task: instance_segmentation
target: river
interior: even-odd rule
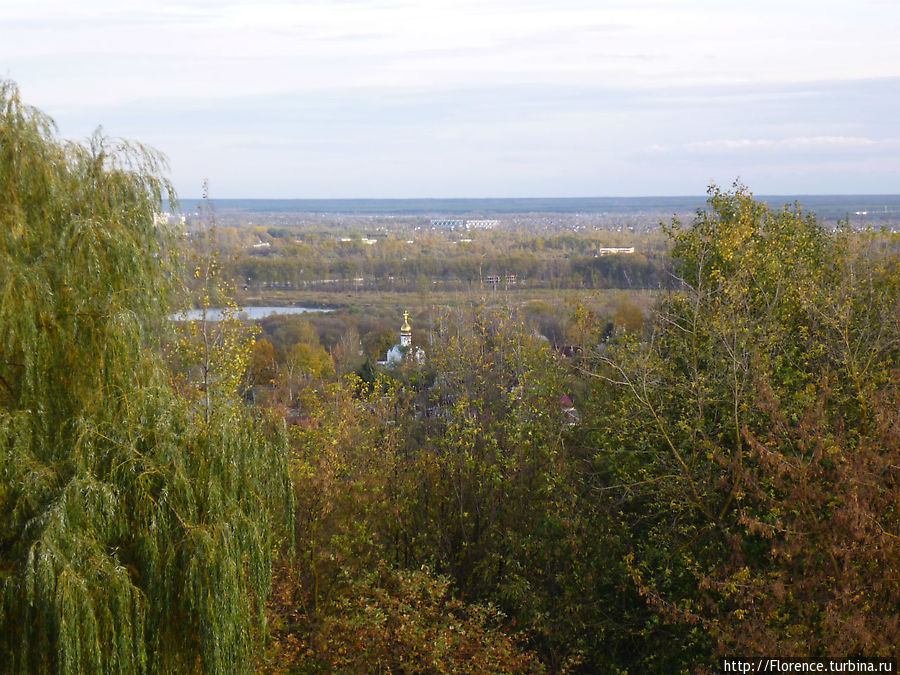
[[[241,309],[237,318],[251,321],[265,318],[273,315],[296,314],[329,312],[334,310],[329,309],[302,307],[249,306]],[[192,321],[202,319],[203,310],[197,309],[190,309],[183,312],[171,315],[170,319]],[[216,322],[222,318],[222,310],[218,308],[208,308],[206,312],[206,319]]]

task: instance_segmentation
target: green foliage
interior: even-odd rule
[[[547,342],[529,336],[522,322],[507,315],[482,311],[437,319],[441,332],[427,348],[427,362],[372,375],[370,382],[335,383],[305,394],[302,408],[307,415],[293,433],[297,526],[297,558],[289,563],[295,585],[291,604],[323,630],[322,640],[333,640],[335,649],[323,650],[333,660],[336,647],[352,639],[369,643],[372,658],[437,659],[439,673],[450,661],[434,653],[434,630],[444,631],[461,645],[478,645],[489,635],[479,623],[428,610],[420,616],[405,609],[406,585],[434,578],[415,576],[423,564],[451,580],[459,596],[476,605],[462,612],[479,612],[478,603],[493,602],[506,613],[516,633],[550,656],[555,668],[577,661],[578,639],[589,617],[578,610],[580,586],[567,579],[574,560],[592,555],[580,542],[586,533],[572,508],[572,484],[564,448],[567,421],[558,401],[566,389],[566,378]],[[405,583],[382,586],[370,572],[387,563]],[[381,642],[384,629],[405,637],[389,649]],[[344,658],[356,658],[348,647]],[[447,598],[440,607],[455,605]]]
[[[621,339],[596,361],[595,433],[588,463],[592,475],[585,487],[601,496],[592,511],[596,526],[617,532],[623,563],[646,607],[635,607],[632,633],[651,646],[667,635],[679,635],[677,651],[646,649],[669,668],[678,669],[722,653],[791,653],[796,655],[883,652],[896,637],[896,628],[871,609],[895,601],[884,585],[900,552],[895,539],[879,533],[896,530],[896,446],[890,439],[896,431],[894,376],[900,351],[900,328],[896,319],[900,283],[889,237],[847,232],[826,233],[796,206],[776,211],[754,200],[742,185],[729,192],[711,189],[709,204],[688,228],[676,222],[668,229],[684,286],[661,302],[644,338]],[[878,544],[871,549],[853,543],[864,538]]]
[[[303,643],[318,660],[349,643],[375,660],[428,651],[427,631],[403,600],[402,586],[372,581],[371,569],[416,570],[423,565],[450,579],[458,595],[473,603],[494,602],[550,669],[613,672],[685,672],[714,666],[716,656],[727,653],[829,654],[839,645],[851,645],[861,653],[885,653],[896,635],[897,508],[897,369],[900,293],[893,238],[883,235],[823,231],[796,207],[774,212],[739,187],[730,192],[712,191],[708,209],[699,212],[692,227],[669,226],[682,286],[645,311],[646,298],[618,297],[606,308],[617,324],[611,329],[584,303],[576,303],[562,322],[552,306],[532,303],[524,308],[531,324],[504,312],[438,313],[430,322],[436,331],[417,340],[427,351],[427,361],[382,376],[369,371],[366,385],[340,385],[304,402],[312,417],[297,436],[296,472],[298,519],[297,597],[322,630],[317,648]],[[584,350],[580,357],[561,359],[535,331],[544,321]],[[563,393],[577,398],[583,421],[573,426],[560,408]],[[589,400],[584,401],[574,368],[587,368],[596,382]],[[405,637],[389,651],[379,637],[384,626]]]
[[[302,425],[292,429],[291,439],[294,450],[292,469],[296,491],[296,539],[297,559],[293,565],[303,592],[302,604],[313,613],[337,593],[348,578],[354,579],[382,559],[394,559],[392,548],[396,535],[398,502],[396,479],[402,442],[401,430],[394,420],[402,411],[402,394],[379,376],[370,389],[353,379],[304,392],[302,406],[307,415]]]
[[[273,603],[274,640],[267,667],[276,672],[542,672],[535,658],[524,651],[500,626],[512,626],[497,609],[453,597],[450,580],[421,570],[422,560],[433,554],[415,511],[438,508],[436,501],[423,501],[418,492],[432,458],[418,452],[411,437],[415,394],[399,382],[377,374],[368,386],[351,380],[306,393],[302,406],[308,415],[292,432],[296,494],[296,558],[286,560]],[[435,483],[436,499],[443,499],[450,485]]]
[[[281,433],[253,421],[231,397],[208,414],[176,395],[161,357],[173,277],[167,232],[154,222],[170,187],[160,176],[162,159],[147,149],[95,135],[86,145],[59,142],[49,119],[21,103],[15,86],[0,83],[0,569],[0,664],[11,672],[232,672],[246,669],[262,622],[277,520],[289,503]]]
[[[502,608],[556,668],[578,653],[577,636],[584,626],[570,602],[579,592],[568,575],[579,550],[583,524],[573,510],[574,480],[566,448],[567,422],[560,400],[568,390],[567,378],[555,353],[544,340],[531,337],[521,319],[504,313],[479,310],[438,319],[441,332],[427,350],[426,377],[411,371],[408,387],[418,418],[400,417],[406,445],[397,472],[396,559],[410,566],[426,564],[451,578],[464,597],[492,601]]]

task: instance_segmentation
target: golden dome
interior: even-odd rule
[[[400,329],[401,332],[410,333],[412,329],[408,322],[409,314],[405,310],[404,315],[404,321]]]

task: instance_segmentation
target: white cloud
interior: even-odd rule
[[[5,0],[0,7],[0,59],[14,79],[29,80],[46,103],[74,103],[86,80],[110,102],[167,94],[219,97],[242,93],[267,93],[354,86],[467,86],[527,83],[652,87],[667,85],[782,82],[900,76],[900,41],[891,38],[900,28],[900,9],[895,5],[794,2],[759,1],[748,7],[699,0],[662,3],[478,0],[315,1],[275,2],[161,0],[149,6],[144,0]],[[67,84],[53,78],[52,61],[71,66]],[[106,72],[90,60],[97,53],[120,63]],[[40,67],[28,59],[42,58]]]
[[[814,136],[812,137],[798,137],[778,139],[721,139],[688,143],[683,146],[685,150],[692,151],[715,152],[730,152],[746,150],[798,150],[863,148],[876,145],[878,142],[870,138],[842,136]]]

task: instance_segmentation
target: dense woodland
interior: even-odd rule
[[[190,237],[156,218],[171,193],[161,158],[146,148],[97,135],[83,144],[60,141],[49,118],[21,102],[14,84],[0,88],[0,669],[5,672],[529,673],[710,672],[724,655],[891,656],[900,640],[900,273],[897,237],[886,232],[824,227],[796,205],[775,209],[756,200],[745,187],[715,188],[690,223],[673,221],[635,257],[594,256],[599,246],[624,245],[586,233],[552,239],[498,231],[461,244],[430,244],[424,236],[402,255],[400,243],[370,246],[267,232],[269,256],[246,252],[263,233],[216,230],[210,212],[200,233]],[[413,342],[427,354],[388,370],[375,364],[396,339],[399,308],[242,321],[234,296],[268,285],[331,277],[341,256],[350,265],[340,278],[394,279],[413,307]],[[531,285],[615,289],[584,301],[484,293],[482,276],[514,269]],[[223,320],[172,321],[173,311],[188,305],[226,308]],[[438,299],[435,281],[455,284],[465,301]]]

